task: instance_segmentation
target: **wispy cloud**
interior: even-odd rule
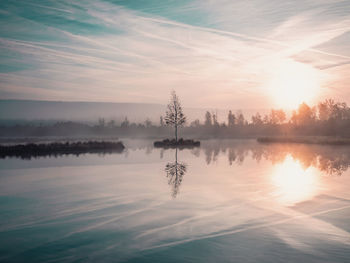
[[[347,39],[342,39],[350,30],[350,5],[343,1],[310,1],[286,5],[276,1],[256,0],[249,4],[243,1],[213,1],[207,0],[177,4],[164,2],[161,6],[121,6],[102,1],[83,1],[74,5],[68,2],[39,4],[30,2],[16,8],[10,3],[4,3],[2,8],[6,15],[0,28],[1,68],[3,72],[0,76],[0,93],[7,97],[17,98],[75,100],[156,102],[161,103],[167,100],[169,90],[176,89],[183,99],[185,105],[209,107],[251,107],[251,103],[267,107],[269,103],[264,86],[273,71],[272,65],[287,63],[293,60],[313,68],[323,80],[324,94],[338,96],[334,89],[334,82],[341,87],[346,80],[342,73],[350,58],[348,51],[342,48]],[[29,15],[31,7],[37,11]]]

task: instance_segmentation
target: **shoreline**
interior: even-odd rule
[[[262,143],[285,143],[306,144],[310,144],[329,145],[350,145],[350,138],[334,137],[312,136],[289,136],[285,137],[279,136],[272,136],[268,137],[259,137],[257,138],[257,142]]]
[[[121,153],[125,148],[124,144],[120,141],[116,142],[104,141],[91,141],[83,142],[80,141],[76,142],[65,142],[43,143],[36,144],[36,143],[21,144],[11,145],[0,145],[0,160],[9,157],[18,157],[27,159],[46,156],[67,155],[71,154],[76,155],[84,154],[89,153]]]

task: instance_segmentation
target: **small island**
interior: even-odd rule
[[[19,157],[29,159],[32,157],[36,157],[56,155],[62,155],[73,154],[77,155],[87,153],[121,153],[125,148],[122,142],[91,141],[85,142],[60,142],[35,144],[33,143],[28,144],[6,145],[0,145],[0,158],[13,157]]]
[[[199,147],[200,145],[200,141],[190,140],[192,139],[186,140],[185,140],[181,138],[178,140],[173,139],[171,140],[167,139],[160,141],[155,141],[154,143],[154,147],[159,148],[190,148]]]
[[[182,139],[182,138],[178,140],[178,128],[183,126],[186,122],[186,117],[183,112],[179,99],[175,92],[176,91],[172,91],[170,101],[168,105],[165,117],[165,121],[166,125],[174,127],[175,135],[175,139],[167,139],[160,141],[154,141],[154,147],[161,148],[191,148],[200,146],[200,141],[190,140],[191,139],[186,140]]]

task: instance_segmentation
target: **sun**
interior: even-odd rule
[[[270,76],[270,80],[268,82],[268,89],[275,105],[275,106],[288,109],[295,109],[303,102],[310,104],[314,103],[316,98],[319,94],[320,88],[320,78],[319,71],[311,66],[292,60],[288,60],[281,63],[277,63],[271,67],[272,72]]]

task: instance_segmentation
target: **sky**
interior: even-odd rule
[[[172,89],[177,92],[184,106],[207,108],[293,108],[303,101],[312,104],[327,97],[350,103],[350,0],[297,0],[293,1],[269,0],[140,0],[72,1],[62,0],[32,1],[1,0],[0,6],[0,99],[29,99],[38,100],[167,103]]]

